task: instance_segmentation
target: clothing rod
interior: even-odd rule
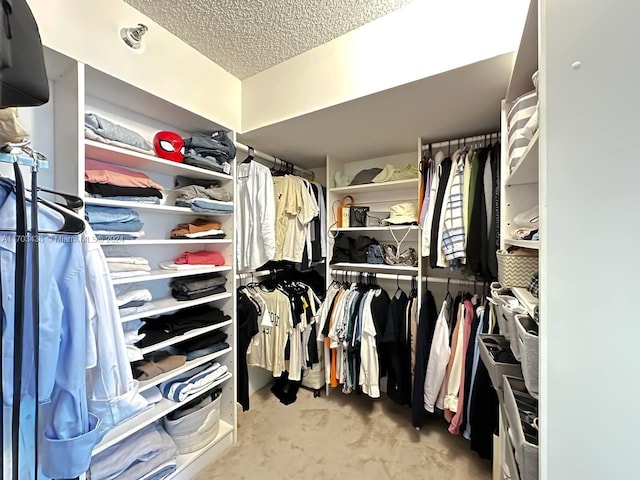
[[[371,278],[374,274],[376,279],[381,279],[411,281],[411,280],[418,279],[418,275],[397,275],[381,273],[368,272],[356,271],[332,269],[331,274],[339,279],[344,276],[348,279],[351,277],[357,276],[362,274],[364,279],[368,277]],[[423,281],[427,277],[422,277]]]
[[[439,148],[450,145],[456,147],[458,142],[465,143],[469,143],[486,140],[489,137],[493,137],[494,135],[500,138],[500,132],[493,132],[469,137],[456,138],[444,141],[436,142],[431,142],[426,144],[422,146],[422,150],[428,150],[430,143],[432,148],[432,149]]]
[[[264,270],[252,272],[241,272],[236,274],[236,279],[240,280],[250,278],[254,278],[271,275],[271,274],[276,273],[281,270],[273,269],[271,270]]]
[[[460,279],[436,277],[427,277],[426,280],[427,284],[430,283],[440,283],[447,284],[445,283],[456,284],[462,284],[479,283],[483,283],[472,279]]]
[[[315,178],[315,174],[313,172],[281,159],[270,155],[255,149],[254,150],[254,156],[272,163],[272,164],[276,164],[278,161],[282,166],[286,162],[293,166],[294,172],[300,173],[313,179]],[[241,150],[247,154],[249,150],[248,146],[238,142],[236,142],[236,146],[238,150]]]

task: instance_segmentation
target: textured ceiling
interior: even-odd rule
[[[246,78],[329,41],[406,5],[413,0],[186,0],[124,0],[232,74],[241,79]]]

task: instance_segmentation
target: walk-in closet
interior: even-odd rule
[[[634,315],[638,190],[635,154],[640,3],[624,0],[606,3],[557,0],[303,0],[203,2],[196,0],[2,0],[0,30],[0,260],[2,444],[0,478],[8,480],[208,480],[233,478],[378,479],[538,480],[636,478],[634,406],[640,402],[633,355],[640,331]]]

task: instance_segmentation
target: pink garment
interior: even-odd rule
[[[202,251],[192,252],[185,252],[178,257],[175,261],[176,264],[205,265],[211,265],[220,266],[225,264],[224,256],[220,252],[216,252],[203,250]]]
[[[92,183],[108,184],[123,187],[130,187],[153,188],[162,191],[163,186],[153,181],[145,174],[141,172],[129,170],[121,167],[87,158],[85,162],[85,181]]]
[[[451,434],[458,435],[460,426],[464,412],[464,403],[465,393],[464,389],[465,379],[465,370],[467,350],[470,338],[471,330],[471,326],[473,321],[475,308],[469,299],[464,302],[465,308],[465,316],[463,328],[463,353],[460,387],[458,398],[458,408],[456,413],[450,423],[448,430]]]

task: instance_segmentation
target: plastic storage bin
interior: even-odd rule
[[[516,315],[514,324],[515,323],[517,331],[517,341],[512,343],[518,343],[521,352],[522,370],[527,390],[534,398],[538,399],[539,357],[539,349],[538,324],[527,315]]]
[[[520,364],[515,364],[496,362],[490,352],[490,347],[497,347],[503,349],[509,349],[509,343],[506,338],[500,335],[478,334],[479,342],[480,356],[489,373],[493,385],[497,390],[501,391],[503,387],[502,383],[504,375],[516,377],[521,377],[522,373]]]
[[[538,402],[523,389],[519,389],[522,381],[514,380],[506,376],[504,380],[504,402],[507,418],[509,425],[508,432],[508,436],[513,446],[515,459],[519,476],[521,480],[538,480],[538,465],[539,449],[537,444],[529,442],[525,437],[520,416],[520,410],[538,411]]]

